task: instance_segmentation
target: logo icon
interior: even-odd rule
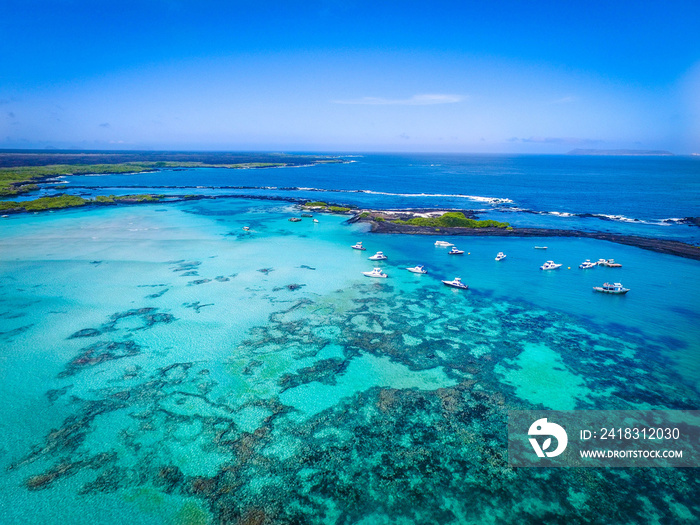
[[[568,442],[568,437],[564,428],[555,423],[548,422],[546,417],[534,422],[530,427],[528,433],[531,436],[550,436],[540,445],[536,438],[530,438],[529,440],[538,457],[542,458],[547,457],[549,458],[559,456],[566,449]],[[551,451],[547,451],[551,445],[552,440],[552,436],[556,438],[557,442],[557,447]]]

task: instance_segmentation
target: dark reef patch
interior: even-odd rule
[[[205,284],[211,282],[211,279],[202,279],[198,280],[189,281],[187,286],[192,286]]]
[[[82,329],[72,334],[69,339],[79,338],[92,337],[100,336],[102,332],[100,330],[92,328],[85,328],[87,329]]]
[[[281,287],[277,287],[273,288],[273,292],[281,291],[282,290],[295,291],[300,289],[305,286],[307,285],[304,284],[291,284]]]
[[[60,378],[74,375],[80,372],[84,369],[98,365],[106,362],[133,356],[138,355],[141,350],[139,346],[132,341],[118,342],[99,342],[82,349],[80,354],[67,365],[64,371],[59,374]]]
[[[215,304],[213,303],[201,304],[198,300],[197,302],[187,303],[183,303],[184,308],[189,308],[194,309],[196,313],[200,313],[200,309],[205,307],[208,306],[212,306]]]
[[[169,288],[165,288],[160,291],[146,296],[145,297],[145,298],[150,299],[155,299],[160,297],[164,295],[165,293],[169,291]]]

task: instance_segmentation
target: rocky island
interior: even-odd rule
[[[360,210],[349,222],[364,222],[370,224],[370,232],[392,234],[470,236],[537,237],[571,237],[588,238],[608,241],[681,257],[700,260],[700,247],[678,241],[593,231],[540,228],[519,228],[495,221],[479,221],[473,211],[465,210],[423,210],[397,212],[376,210]]]

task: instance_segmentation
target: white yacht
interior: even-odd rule
[[[352,246],[353,249],[365,251],[367,249],[363,247],[362,242],[359,242]]]
[[[445,241],[437,240],[439,241],[435,241],[435,246],[444,247],[448,247],[453,246],[455,245],[446,241]]]
[[[547,249],[547,246],[536,246],[533,248],[538,249]]]
[[[427,272],[422,265],[406,268],[409,271],[413,273],[424,274],[428,273]]]
[[[249,231],[250,229],[250,227],[248,226],[244,226],[243,229],[245,231]]]
[[[469,286],[461,282],[461,278],[459,277],[455,277],[454,280],[450,281],[443,280],[442,282],[446,285],[452,287],[463,289],[467,289],[468,287]]]
[[[498,252],[498,253],[495,259],[496,261],[500,261],[506,258],[506,255],[502,252]]]
[[[562,266],[562,264],[558,264],[553,262],[554,261],[547,261],[547,262],[543,264],[540,268],[542,270],[551,270],[556,269]]]
[[[370,260],[385,260],[388,258],[380,251],[379,251],[374,255],[369,257]]]
[[[370,277],[383,278],[387,278],[388,276],[379,268],[374,268],[372,271],[368,272],[362,272],[364,276]]]
[[[599,265],[607,267],[616,268],[622,267],[621,263],[617,263],[613,260],[615,259],[609,259],[605,260],[601,259],[598,263]]]
[[[453,246],[450,252],[448,252],[448,254],[453,255],[459,255],[464,254],[464,252],[463,250],[459,250],[457,247]]]
[[[631,289],[624,288],[621,283],[614,283],[612,284],[608,283],[604,283],[602,287],[593,287],[593,290],[599,292],[611,294],[626,294]]]
[[[582,269],[589,269],[593,268],[598,264],[592,262],[588,259],[587,258],[584,262],[579,265],[579,268]]]
[[[314,218],[313,221],[315,223],[319,223],[319,220]]]

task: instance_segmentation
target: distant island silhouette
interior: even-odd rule
[[[612,156],[673,156],[673,153],[665,150],[653,150],[619,149],[606,150],[600,149],[575,149],[568,152],[567,155],[589,155]]]

